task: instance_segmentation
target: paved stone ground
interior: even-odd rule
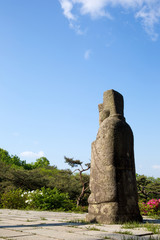
[[[99,240],[103,239],[122,240],[128,239],[141,240],[151,239],[150,236],[153,239],[160,239],[160,235],[153,235],[149,232],[144,229],[123,229],[121,224],[114,225],[110,225],[88,224],[84,222],[86,214],[67,213],[61,212],[35,211],[28,211],[14,210],[0,209],[0,240],[4,239],[11,240],[68,240]],[[156,220],[146,219],[148,222],[152,222],[154,224],[160,224],[160,220]],[[132,232],[132,235],[125,234],[121,234],[121,232],[125,232],[127,231]]]

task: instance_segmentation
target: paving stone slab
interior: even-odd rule
[[[12,230],[5,229],[1,229],[0,231],[0,235],[1,239],[3,237],[16,237],[27,236],[25,235],[29,236],[34,235],[33,233],[29,234],[31,233],[25,233],[20,231]]]
[[[86,214],[81,214],[58,212],[50,212],[30,211],[12,210],[0,209],[0,239],[29,240],[47,240],[51,239],[58,240],[101,240],[107,238],[107,239],[116,240],[132,239],[137,240],[149,240],[149,235],[143,236],[139,236],[150,233],[144,229],[123,229],[122,225],[118,224],[114,225],[85,224],[77,221],[81,219],[84,220]],[[147,218],[146,221],[153,223],[160,224],[160,220],[156,220]],[[129,231],[135,235],[130,235],[114,233],[116,232]],[[160,239],[158,235],[152,235],[152,239],[153,238],[157,240]],[[98,231],[94,230],[98,229]]]
[[[72,232],[80,234],[81,233],[83,234],[85,231],[83,229],[71,227],[67,226],[69,227],[63,227],[59,226],[61,227],[55,227],[51,228],[49,227],[33,228],[27,229],[29,228],[24,229],[23,232],[32,232],[30,233],[35,232],[38,234],[41,230],[41,232],[44,232],[49,231],[47,232],[52,231],[59,233],[57,232]]]
[[[42,236],[45,238],[46,237],[52,237],[57,238],[61,240],[89,240],[93,239],[91,240],[95,240],[98,238],[96,237],[87,235],[82,231],[80,235],[80,232],[76,232],[76,233],[71,230],[66,231],[66,228],[64,231],[60,231],[60,228],[58,232],[57,229],[52,230],[48,229],[44,228],[46,229],[40,229],[36,230],[38,229],[25,230],[26,234],[28,232],[30,234],[34,234]]]
[[[40,235],[36,236],[37,235],[33,236],[24,236],[17,239],[18,238],[11,238],[14,240],[53,240],[51,239],[56,240],[60,240],[60,239],[52,237],[46,237],[46,235],[44,239],[44,236],[38,236]]]

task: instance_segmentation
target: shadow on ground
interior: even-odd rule
[[[19,228],[24,227],[22,228],[27,227],[48,227],[52,226],[50,227],[55,226],[75,226],[86,225],[89,223],[77,223],[68,222],[64,223],[57,223],[43,224],[39,224],[23,225],[24,224],[20,225],[10,225],[0,226],[0,228]]]

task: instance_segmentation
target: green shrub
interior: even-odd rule
[[[86,212],[87,210],[87,206],[83,207],[79,206],[77,209],[76,204],[76,202],[75,202],[69,198],[69,194],[67,193],[62,193],[56,188],[52,189],[43,187],[43,188],[31,191],[25,191],[21,189],[11,190],[6,192],[1,195],[0,204],[1,208],[16,209],[27,209],[48,210],[70,211],[75,211]]]
[[[88,206],[77,206],[79,207],[75,206],[72,208],[72,210],[73,212],[84,213],[88,212]]]
[[[75,205],[72,200],[69,199],[69,197],[68,193],[60,193],[55,187],[54,189],[46,188],[45,189],[44,187],[40,190],[33,191],[28,193],[28,200],[26,201],[28,205],[28,208],[33,209],[47,210],[60,209],[64,211],[67,211],[72,209]]]
[[[17,209],[25,209],[27,205],[26,201],[28,196],[27,192],[25,192],[21,189],[17,189],[15,190],[11,190],[2,194],[1,197],[1,204],[2,208]]]

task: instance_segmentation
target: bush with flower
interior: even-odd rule
[[[71,210],[75,205],[75,204],[69,197],[68,193],[60,193],[55,187],[54,189],[46,188],[42,187],[41,190],[36,190],[28,193],[28,198],[27,202],[28,204],[28,208],[33,209],[47,210],[60,209],[65,211],[67,210]]]
[[[139,207],[142,215],[146,215],[148,216],[155,215],[160,216],[160,199],[153,199],[149,200],[149,201],[145,203],[146,202],[139,202]]]
[[[53,189],[47,188],[43,188],[31,191],[23,191],[22,189],[10,190],[10,191],[3,194],[2,195],[1,200],[1,204],[3,208],[16,209],[31,209],[48,210],[52,210],[57,209],[65,211],[67,211],[75,208],[76,204],[70,199],[68,193],[60,193],[60,191],[55,188]]]

